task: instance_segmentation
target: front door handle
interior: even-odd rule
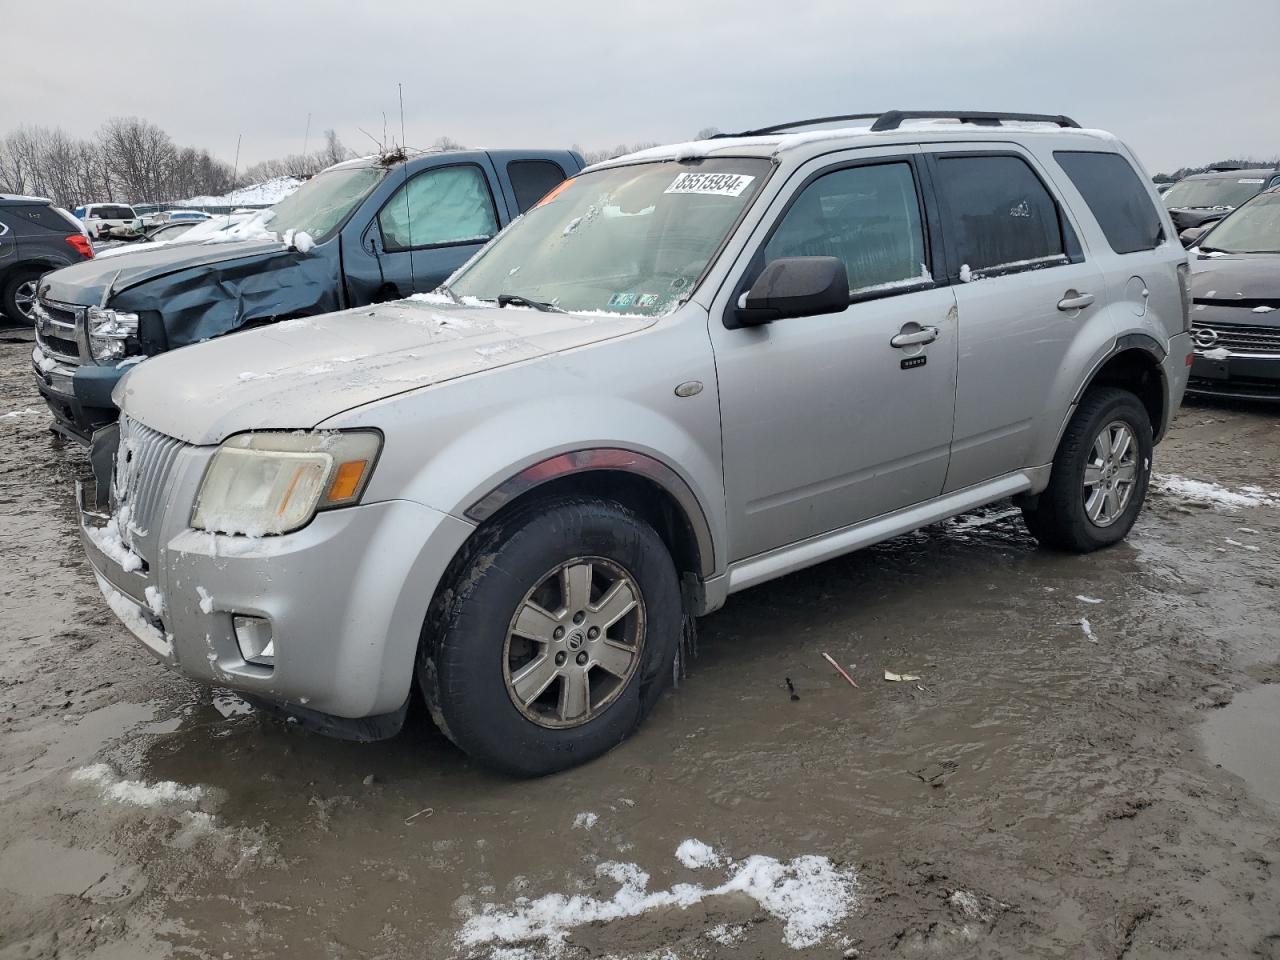
[[[1069,289],[1058,303],[1057,308],[1062,311],[1069,311],[1078,310],[1091,305],[1095,299],[1092,294],[1079,292],[1073,289]]]
[[[901,332],[894,336],[890,341],[891,346],[895,348],[903,348],[933,343],[939,336],[939,331],[937,327],[925,326],[914,329],[908,329],[908,327],[917,327],[914,323],[903,327]]]

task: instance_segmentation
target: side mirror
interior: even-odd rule
[[[755,326],[781,319],[841,312],[849,306],[849,289],[846,265],[839,258],[824,256],[781,258],[770,262],[740,302],[735,312],[736,323],[741,326]]]
[[[1190,227],[1183,230],[1179,235],[1179,239],[1183,246],[1188,248],[1196,244],[1208,230],[1207,224],[1202,226]]]

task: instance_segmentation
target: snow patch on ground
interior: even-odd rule
[[[1175,475],[1152,476],[1151,489],[1154,493],[1187,503],[1232,511],[1243,508],[1277,504],[1277,495],[1255,486],[1243,486],[1232,490],[1213,482],[1190,479]]]
[[[11,419],[16,419],[21,417],[37,415],[40,412],[32,408],[26,408],[24,409],[11,411],[4,414],[0,415],[0,419],[6,420]]]
[[[466,920],[456,939],[460,948],[485,947],[489,956],[506,945],[523,945],[529,948],[528,957],[558,955],[573,928],[639,916],[652,910],[685,909],[711,897],[742,894],[754,899],[761,909],[784,923],[783,942],[794,950],[814,947],[824,941],[857,904],[857,878],[851,869],[838,867],[825,857],[805,854],[785,863],[768,856],[756,855],[729,864],[727,876],[719,885],[676,884],[666,890],[648,891],[650,875],[634,864],[607,862],[596,867],[597,877],[619,884],[616,892],[608,900],[580,894],[551,893],[537,899],[519,898],[509,905],[484,904]],[[542,945],[539,953],[531,952],[534,945]]]
[[[584,829],[589,830],[595,826],[599,819],[598,814],[591,812],[581,812],[576,815],[573,824],[574,829]]]
[[[691,838],[682,842],[676,849],[675,856],[685,867],[692,869],[706,868],[717,866],[721,863],[722,859],[711,846],[699,840]]]
[[[213,206],[218,207],[228,207],[273,205],[293,193],[305,181],[292,177],[282,177],[236,189],[223,195],[207,195],[190,198],[182,202],[184,206],[197,207]]]
[[[104,799],[124,804],[146,807],[154,807],[173,804],[195,804],[204,797],[204,790],[199,786],[187,787],[172,781],[149,782],[122,778],[106,763],[98,763],[76,769],[69,775],[73,781],[90,783],[98,787]]]

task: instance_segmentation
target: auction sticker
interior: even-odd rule
[[[1260,184],[1265,182],[1265,180],[1261,178],[1243,178],[1236,181],[1241,184]]]
[[[687,172],[679,175],[663,193],[670,194],[694,194],[738,197],[756,177],[750,175],[723,173],[709,173]]]

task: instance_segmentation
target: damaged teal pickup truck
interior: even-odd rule
[[[37,386],[53,413],[55,432],[82,443],[117,417],[111,390],[131,365],[162,352],[275,321],[330,312],[433,290],[500,230],[584,164],[573,151],[502,150],[380,155],[348,161],[326,169],[260,216],[202,243],[178,243],[70,266],[41,278],[35,310],[37,345],[31,358]]]

